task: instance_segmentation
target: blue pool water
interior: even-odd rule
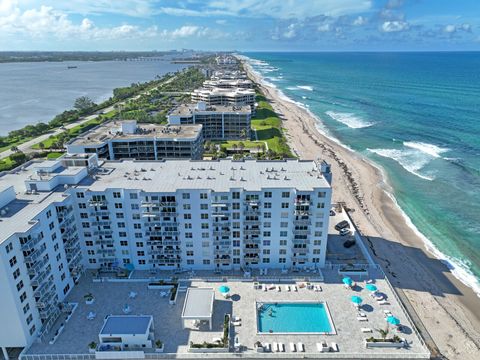
[[[326,308],[323,303],[264,303],[258,306],[258,332],[263,333],[328,333],[332,332],[332,327],[330,323]]]

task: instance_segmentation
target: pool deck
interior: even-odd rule
[[[46,342],[33,344],[26,354],[85,354],[87,359],[95,358],[92,354],[89,358],[87,344],[95,340],[98,344],[98,335],[105,317],[110,314],[121,314],[125,304],[129,304],[133,315],[152,315],[154,319],[155,339],[161,339],[165,345],[165,354],[148,353],[146,357],[150,359],[166,357],[187,358],[200,357],[207,355],[188,353],[188,346],[191,340],[196,343],[206,341],[211,343],[214,338],[222,337],[223,315],[228,313],[241,318],[241,326],[232,326],[231,346],[235,342],[241,343],[240,352],[221,354],[208,354],[208,357],[222,358],[233,357],[256,358],[260,357],[281,358],[309,357],[334,358],[428,358],[428,351],[417,336],[401,307],[380,271],[374,270],[370,275],[381,293],[385,294],[390,305],[379,305],[364,287],[364,282],[357,281],[357,286],[353,289],[345,289],[341,282],[342,278],[336,270],[323,270],[324,281],[315,283],[322,287],[322,291],[314,291],[299,287],[297,292],[285,290],[285,285],[300,285],[301,281],[286,277],[282,278],[281,291],[273,290],[256,290],[252,281],[233,279],[226,281],[209,281],[196,278],[184,284],[193,287],[213,287],[215,291],[213,328],[211,332],[206,325],[200,329],[182,328],[181,314],[186,292],[179,292],[176,305],[170,305],[167,297],[160,297],[160,290],[149,290],[147,286],[148,282],[135,281],[121,282],[93,282],[91,273],[85,274],[66,300],[78,303],[78,307],[55,343],[51,345]],[[301,334],[257,334],[255,302],[278,302],[280,301],[321,301],[327,303],[336,331],[336,335]],[[380,337],[376,329],[385,329],[387,325],[382,312],[387,309],[399,318],[406,331],[398,335],[408,341],[409,347],[402,349],[365,349],[365,339],[371,336]],[[262,343],[284,343],[286,353],[257,353],[253,345],[258,341]],[[363,300],[362,312],[366,314],[368,321],[357,321],[357,311],[351,302],[351,295],[361,296]],[[338,343],[339,353],[318,353],[316,344],[325,340],[329,345],[333,342]],[[305,353],[291,353],[289,347],[290,342],[296,343],[301,342],[305,345]],[[227,283],[231,290],[229,299],[224,299],[218,290],[219,286]],[[93,305],[86,305],[82,296],[90,292],[96,297]],[[87,314],[91,311],[96,312],[96,319],[87,320]],[[128,295],[132,290],[138,294],[135,299],[129,299]],[[362,333],[361,328],[371,328],[373,333]],[[271,285],[270,279],[265,283]],[[211,273],[211,278],[217,277]]]

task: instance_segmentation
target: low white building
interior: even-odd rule
[[[134,349],[151,348],[154,346],[154,331],[153,316],[138,315],[111,315],[106,318],[98,336],[99,336],[99,342],[98,351],[104,351],[117,350],[117,351]]]
[[[209,106],[215,106],[219,105],[228,106],[249,106],[253,114],[255,110],[255,91],[252,89],[245,89],[237,88],[233,89],[221,88],[202,88],[200,89],[196,89],[192,92],[191,99],[193,103],[204,102]]]

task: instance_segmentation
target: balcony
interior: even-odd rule
[[[310,242],[310,240],[308,239],[293,239],[291,240],[294,245],[298,245],[309,244]]]
[[[261,222],[261,220],[259,219],[254,219],[256,220],[249,219],[251,220],[245,220],[243,221],[244,225],[249,226],[256,225],[258,226]]]
[[[47,258],[41,258],[28,268],[28,274],[31,275],[36,275],[48,262]]]
[[[244,200],[244,204],[250,206],[256,206],[256,207],[260,206],[261,202],[258,200],[251,200],[249,199],[247,200],[248,199]]]
[[[261,250],[260,248],[244,248],[244,252],[246,257],[247,255],[248,254],[259,254]]]
[[[112,256],[116,255],[115,254],[115,249],[105,249],[99,248],[101,249],[97,249],[97,254],[101,255]],[[102,256],[104,257],[106,256]]]
[[[107,206],[108,204],[107,200],[96,200],[92,199],[88,201],[90,207],[91,206]]]
[[[296,207],[297,206],[309,206],[313,203],[309,200],[305,199],[295,199],[294,203]]]
[[[149,250],[148,249],[147,254],[152,255],[174,255],[181,254],[181,249],[167,249],[163,248],[165,249],[161,249]]]
[[[229,231],[224,230],[220,231],[218,231],[214,230],[213,232],[213,236],[230,236],[231,232]]]
[[[27,256],[25,256],[25,263],[29,264],[33,264],[46,250],[46,245],[44,244],[41,245],[43,246],[38,247],[31,253]]]
[[[250,208],[252,209],[248,209],[244,210],[243,214],[246,216],[259,216],[261,214],[261,210],[258,208]]]
[[[94,226],[110,226],[112,222],[111,220],[103,220],[99,221],[94,221],[91,223],[93,227]]]
[[[51,303],[52,300],[55,295],[55,290],[52,288],[51,288],[47,291],[46,291],[44,295],[37,301],[36,300],[36,305],[38,309],[44,309],[48,307]]]
[[[95,244],[98,245],[102,245],[113,246],[114,244],[114,240],[112,239],[97,239],[96,241],[95,239]]]
[[[37,287],[50,275],[51,271],[51,269],[50,268],[46,268],[46,269],[37,273],[35,277],[31,280],[31,286],[37,286]]]
[[[26,251],[32,250],[42,239],[43,238],[39,235],[34,235],[36,236],[31,236],[31,237],[26,243],[21,246],[21,250]]]
[[[293,224],[295,225],[302,226],[306,226],[311,225],[311,220],[307,219],[295,219],[297,220],[293,220]]]
[[[53,276],[50,276],[47,280],[41,284],[39,288],[36,289],[34,293],[34,297],[42,299],[51,289],[51,287],[53,284]]]
[[[245,237],[244,242],[246,244],[260,244],[261,242],[262,241],[258,238],[252,239],[246,239]]]
[[[100,217],[105,216],[109,216],[110,214],[110,212],[105,210],[92,210],[88,213],[92,216],[98,216]]]
[[[231,263],[231,259],[230,256],[226,255],[221,256],[223,257],[216,258],[214,259],[214,263],[217,264],[229,264]]]
[[[244,229],[243,232],[245,235],[260,235],[261,231],[260,229],[256,229],[248,228],[249,229]]]
[[[311,214],[311,212],[307,210],[295,210],[294,213],[295,216],[310,216]]]
[[[93,232],[93,235],[96,236],[103,236],[112,235],[113,231],[114,230],[109,229],[106,229],[102,230],[97,230]]]
[[[302,229],[303,230],[295,229],[293,231],[294,236],[295,235],[297,235],[306,236],[311,234],[311,231],[310,230],[306,230]]]

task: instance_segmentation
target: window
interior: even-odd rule
[[[93,241],[89,240],[88,240],[86,242],[85,240],[85,245],[88,246],[93,246]]]
[[[270,263],[270,258],[263,258],[262,261],[264,263]]]
[[[137,204],[131,204],[131,209],[134,210],[138,210],[139,209],[139,205]]]
[[[289,208],[289,203],[281,203],[281,208]]]
[[[200,209],[203,210],[208,210],[208,204],[200,204]]]
[[[187,220],[191,219],[191,217],[192,219],[191,214],[184,214],[184,219]]]
[[[143,234],[141,233],[135,233],[134,235],[136,239],[142,239],[143,238]]]
[[[194,247],[193,246],[193,242],[186,242],[185,245],[185,247],[190,248]]]
[[[280,240],[280,246],[286,246],[287,244],[287,240]]]
[[[272,192],[265,192],[264,194],[264,198],[272,198]]]
[[[141,229],[141,224],[139,223],[135,223],[134,225],[134,229]]]
[[[326,196],[326,192],[319,192],[318,194],[318,198],[325,198]]]
[[[288,236],[288,232],[286,231],[280,231],[280,237],[287,237]]]
[[[121,203],[115,203],[115,208],[118,209],[122,209],[123,208],[123,204]]]
[[[117,225],[118,228],[125,228],[126,226],[127,225],[123,222],[119,222]]]
[[[187,239],[193,238],[193,233],[189,232],[186,232],[185,234],[185,238],[189,238]]]
[[[232,199],[240,199],[240,192],[233,192],[232,195]]]
[[[146,263],[146,261],[144,260],[138,260],[138,264],[141,265],[145,265]]]
[[[209,241],[203,241],[202,243],[202,247],[209,247],[210,245]]]
[[[119,192],[113,192],[113,197],[116,198],[121,198],[121,193]]]
[[[271,228],[271,222],[264,222],[264,228]]]
[[[201,215],[201,219],[208,219],[209,217],[207,213],[202,213]]]
[[[314,246],[320,246],[321,244],[321,240],[314,240],[313,243]]]
[[[30,335],[33,335],[34,334],[36,329],[35,325],[33,325],[29,330]]]
[[[188,193],[184,193],[183,192],[182,197],[184,200],[190,199],[190,194]]]
[[[270,249],[263,249],[262,253],[265,255],[269,255],[270,253]]]
[[[209,223],[201,223],[201,229],[209,229]]]
[[[271,212],[265,212],[264,214],[264,218],[271,218]]]
[[[288,228],[288,222],[281,222],[280,225],[281,228]]]
[[[90,228],[90,223],[86,222],[82,222],[82,228]]]
[[[279,263],[286,263],[286,258],[279,258]]]
[[[79,203],[78,206],[79,209],[86,209],[86,203]]]
[[[95,251],[93,250],[87,250],[87,254],[91,256],[95,255]]]
[[[203,262],[204,265],[209,265],[210,264],[210,260],[206,259],[204,259]]]
[[[130,198],[131,200],[135,200],[138,199],[138,194],[134,193],[130,193]]]
[[[46,214],[47,219],[51,217],[52,215],[52,214],[51,210],[48,210]]]
[[[290,192],[282,192],[282,198],[289,198],[290,196]]]
[[[186,210],[191,210],[191,204],[183,204],[183,209]]]
[[[315,237],[321,237],[322,235],[322,231],[315,231],[314,234]]]
[[[316,255],[320,255],[321,250],[319,249],[313,249],[313,254]]]
[[[190,223],[185,223],[184,225],[185,229],[192,229],[192,224]]]
[[[24,284],[22,280],[18,283],[17,283],[16,287],[18,292],[19,291],[24,287]]]
[[[123,219],[124,217],[124,213],[118,212],[120,213],[116,213],[116,218],[119,219]]]
[[[270,237],[271,236],[271,232],[269,231],[264,231],[263,234],[264,237]]]
[[[12,243],[9,243],[5,248],[7,254],[11,251],[13,250],[13,246]]]
[[[281,212],[281,218],[288,218],[289,217],[289,213],[287,212]]]
[[[206,193],[200,193],[200,199],[208,199],[208,194]]]
[[[85,197],[84,194],[85,193],[77,192],[76,195],[77,198],[84,198]]]
[[[17,263],[17,261],[16,256],[13,256],[9,261],[11,267],[15,266]]]
[[[186,250],[186,256],[194,256],[194,252],[192,250],[188,250],[187,252]]]
[[[64,273],[62,273],[61,277],[61,281],[64,281],[66,277],[66,274]]]
[[[233,203],[232,205],[232,209],[235,210],[239,210],[240,208],[240,203]]]
[[[137,256],[145,256],[145,255],[144,251],[137,251]]]
[[[207,232],[202,232],[202,235],[201,235],[203,239],[208,239],[210,234]]]
[[[64,287],[63,292],[63,293],[65,296],[68,292],[70,288],[70,284],[68,284]]]
[[[194,260],[192,259],[187,259],[187,265],[194,265]]]
[[[286,255],[286,249],[279,249],[279,254],[282,255]]]
[[[142,242],[136,242],[136,247],[143,247],[144,245],[144,243]]]
[[[132,215],[132,219],[135,220],[140,220],[140,215],[139,213],[135,213],[133,214]]]
[[[29,311],[30,307],[31,306],[27,303],[23,308],[23,313],[25,314]]]
[[[80,218],[83,219],[88,219],[88,213],[80,213]]]
[[[272,203],[270,202],[265,202],[264,204],[264,208],[270,209],[272,207]]]
[[[315,227],[323,227],[323,222],[316,222],[315,225]]]
[[[323,202],[319,203],[318,202],[317,207],[318,209],[322,209],[325,208],[325,203]]]
[[[121,241],[120,242],[120,246],[128,246],[128,241],[123,240]]]
[[[263,246],[270,246],[271,245],[271,241],[269,240],[263,240]]]
[[[20,301],[23,303],[26,299],[27,297],[26,292],[23,292],[20,297]]]
[[[123,232],[119,232],[119,237],[127,237],[127,233],[122,231]]]
[[[20,270],[18,268],[13,272],[13,276],[15,280],[16,279],[20,276]]]

